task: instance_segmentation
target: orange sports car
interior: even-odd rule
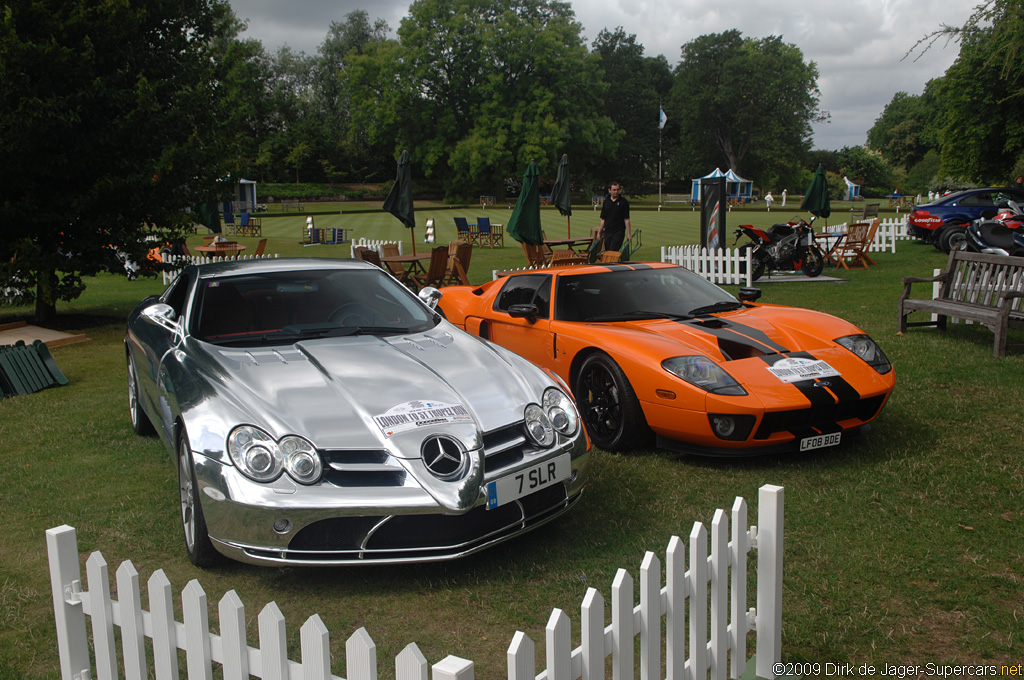
[[[859,328],[832,315],[804,309],[757,303],[758,289],[741,289],[740,300],[685,268],[661,262],[563,267],[515,273],[478,286],[457,286],[423,292],[453,324],[513,351],[560,376],[573,391],[592,442],[605,450],[616,451],[652,444],[699,454],[760,454],[835,446],[878,416],[896,382],[892,366],[878,345]]]

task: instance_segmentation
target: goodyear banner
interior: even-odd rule
[[[722,177],[702,178],[700,182],[701,214],[700,230],[701,244],[709,250],[725,247],[726,177]]]

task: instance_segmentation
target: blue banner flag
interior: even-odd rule
[[[663,129],[667,122],[667,117],[663,109],[664,108],[660,108],[659,129]]]

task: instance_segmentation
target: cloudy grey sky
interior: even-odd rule
[[[958,44],[938,43],[925,54],[902,58],[920,37],[944,24],[961,26],[978,3],[974,0],[746,0],[712,4],[699,0],[571,0],[588,45],[603,28],[623,27],[627,34],[635,34],[649,56],[663,54],[673,68],[679,62],[680,46],[696,37],[736,28],[746,37],[759,38],[775,34],[802,49],[805,59],[818,63],[821,108],[830,113],[831,121],[814,127],[815,149],[834,149],[865,144],[867,132],[897,91],[920,94],[928,80],[942,75],[958,54]],[[384,19],[394,32],[407,12],[411,0],[229,0],[237,16],[249,22],[246,36],[259,39],[270,52],[283,45],[312,55],[323,40],[330,22],[340,20],[353,9],[365,9],[371,17]]]

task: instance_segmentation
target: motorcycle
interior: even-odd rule
[[[751,241],[740,246],[741,253],[750,248],[752,268],[752,280],[758,280],[765,272],[798,270],[809,277],[815,277],[821,274],[824,268],[825,256],[815,242],[815,234],[812,224],[798,217],[795,221],[772,225],[767,231],[748,225],[740,225],[735,232],[736,238],[734,247],[742,236],[746,236]]]
[[[1017,203],[1011,201],[996,214],[986,211],[983,217],[970,223],[965,230],[963,244],[958,246],[974,252],[1003,255],[1024,256],[1024,212]]]

